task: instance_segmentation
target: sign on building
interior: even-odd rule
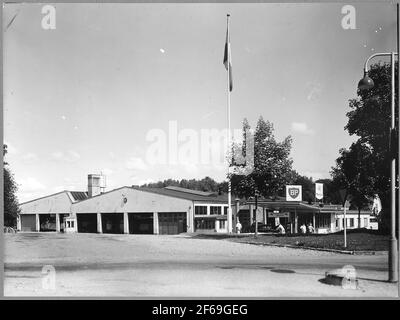
[[[321,183],[315,183],[315,193],[316,199],[320,200],[323,199],[323,184]]]
[[[269,218],[289,218],[289,212],[283,212],[275,211],[273,212],[269,212],[268,215]]]
[[[286,188],[286,201],[302,201],[302,186],[300,185],[287,185]]]

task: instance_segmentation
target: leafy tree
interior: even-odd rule
[[[260,117],[258,121],[254,134],[254,161],[252,171],[246,174],[239,174],[234,172],[231,176],[232,186],[233,192],[240,197],[247,197],[253,196],[257,193],[262,196],[267,197],[275,197],[284,190],[285,185],[292,177],[292,159],[289,157],[290,153],[292,140],[290,136],[286,137],[282,142],[277,142],[273,134],[273,124]],[[250,128],[246,120],[243,125],[245,131]]]
[[[341,199],[339,191],[342,187],[336,183],[331,179],[319,179],[315,181],[317,182],[315,183],[321,183],[324,185],[323,188],[323,201],[324,203],[333,204],[341,204]]]
[[[179,180],[169,179],[152,183],[144,184],[140,187],[159,188],[163,188],[169,186],[173,186],[207,192],[221,192],[226,189],[227,191],[227,186],[223,182],[221,183],[216,182],[216,181],[208,176],[200,180],[194,179],[185,179]]]
[[[20,211],[18,201],[16,196],[17,186],[12,173],[7,162],[4,161],[3,177],[4,179],[4,226],[16,227],[16,218]],[[7,153],[7,145],[4,145],[3,150],[3,159]]]
[[[372,89],[365,91],[358,91],[358,97],[349,101],[351,111],[347,113],[349,119],[345,129],[352,135],[356,135],[359,137],[357,143],[361,144],[363,148],[370,150],[370,171],[363,173],[367,176],[373,178],[372,188],[381,200],[383,209],[381,218],[384,225],[388,225],[390,214],[390,164],[392,155],[389,150],[390,138],[391,114],[391,68],[390,64],[375,64],[370,67],[369,75],[373,80],[375,85]],[[398,125],[398,113],[396,107],[395,122]],[[396,89],[395,102],[397,107],[398,93]],[[395,71],[395,78],[397,82],[397,64]],[[398,149],[397,152],[392,152],[398,156]]]
[[[370,204],[375,192],[374,191],[374,187],[376,176],[374,176],[374,162],[372,150],[364,143],[357,141],[351,145],[350,150],[342,149],[340,151],[341,156],[336,161],[336,167],[332,169],[332,175],[336,184],[346,189],[350,196],[350,204],[358,209],[358,214],[359,226],[361,222],[361,210]]]

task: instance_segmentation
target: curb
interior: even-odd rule
[[[262,246],[268,246],[283,247],[288,248],[301,249],[319,251],[338,253],[342,254],[357,255],[375,255],[384,254],[385,251],[381,252],[382,251],[354,251],[346,250],[330,249],[324,248],[308,247],[304,246],[288,245],[283,244],[265,243],[259,243],[248,241],[246,242],[240,242],[238,243],[243,243]]]

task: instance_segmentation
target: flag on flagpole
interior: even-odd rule
[[[223,64],[224,64],[227,71],[229,71],[229,86],[231,92],[233,87],[232,74],[232,69],[231,50],[230,42],[229,29],[229,23],[227,26],[226,40],[225,44],[224,55]]]

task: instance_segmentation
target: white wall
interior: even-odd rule
[[[67,193],[68,192],[62,192],[46,197],[31,201],[20,205],[21,210],[21,214],[34,214],[39,213],[43,214],[66,213],[71,213],[71,205],[72,203]]]
[[[152,212],[162,213],[163,212],[186,212],[187,214],[188,233],[193,231],[193,201],[171,197],[154,193],[142,191],[127,187],[123,187],[77,203],[72,204],[72,212],[74,216],[77,213],[109,213]],[[125,203],[124,199],[128,200]]]
[[[347,222],[346,227],[347,229],[351,229],[358,228],[358,213],[350,212],[352,213],[346,213],[346,218]],[[360,218],[361,216],[361,224],[360,228],[369,228],[370,213],[366,213],[361,213]],[[336,214],[336,218],[340,219],[338,228],[336,228],[336,221],[334,216],[332,217],[333,221],[333,222],[332,226],[335,228],[332,230],[343,230],[344,228],[343,221],[341,220],[345,217],[344,216],[343,214]],[[353,219],[354,223],[352,227],[349,226],[350,221],[351,217]],[[367,224],[366,226],[363,219],[367,218]]]
[[[192,201],[160,195],[155,193],[140,191],[132,188],[124,187],[80,202],[74,203],[72,206],[72,213],[93,213],[100,212],[102,213],[131,212],[187,212],[193,204]],[[124,198],[128,199],[125,204]]]

